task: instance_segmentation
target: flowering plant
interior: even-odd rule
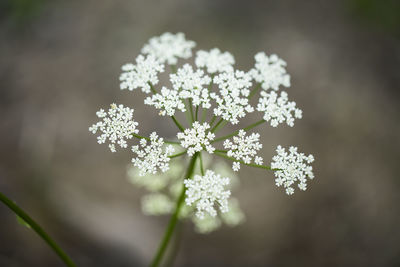
[[[88,129],[94,134],[100,133],[97,138],[99,144],[107,143],[113,153],[119,148],[127,148],[130,139],[138,139],[131,148],[133,153],[132,161],[133,165],[128,172],[130,181],[147,189],[150,193],[142,198],[142,208],[145,214],[157,215],[172,214],[170,221],[152,265],[159,265],[172,235],[178,219],[191,218],[198,232],[205,233],[214,230],[223,223],[233,226],[243,222],[244,216],[235,198],[231,197],[231,191],[238,182],[235,173],[244,165],[274,171],[276,186],[283,186],[288,195],[294,194],[296,183],[299,190],[306,190],[307,180],[315,178],[310,164],[314,161],[313,156],[299,153],[297,147],[284,148],[278,145],[270,166],[264,164],[264,159],[257,154],[262,147],[259,133],[248,133],[254,128],[261,125],[276,127],[283,122],[293,128],[295,119],[302,118],[302,112],[293,101],[289,101],[286,91],[278,92],[281,87],[290,87],[290,77],[285,68],[287,63],[275,55],[268,56],[262,52],[255,54],[255,67],[248,71],[234,69],[235,58],[228,52],[222,52],[217,48],[206,51],[197,51],[193,65],[186,63],[178,67],[178,59],[190,59],[195,42],[186,40],[183,33],[174,34],[165,33],[160,36],[151,38],[135,61],[124,65],[120,77],[120,90],[136,91],[140,89],[146,96],[143,103],[157,109],[160,116],[169,117],[178,129],[176,139],[166,140],[154,132],[147,136],[139,135],[138,124],[133,118],[134,109],[114,104],[106,111],[101,108],[96,114],[100,120]],[[218,132],[228,123],[236,125],[249,114],[256,111],[262,113],[262,119],[224,136],[217,136]],[[165,71],[167,64],[172,72],[169,74],[170,86],[159,86],[159,74]],[[228,168],[222,161],[209,160],[212,155],[232,162],[232,169]],[[186,113],[187,117],[186,126],[176,117],[178,111]],[[258,95],[257,105],[250,103]],[[182,166],[187,163],[187,167],[185,173]]]

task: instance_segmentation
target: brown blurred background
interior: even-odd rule
[[[309,183],[309,189],[289,197],[274,185],[272,173],[246,168],[241,169],[241,189],[235,192],[248,219],[244,224],[235,228],[225,227],[208,235],[195,234],[191,223],[185,225],[182,246],[176,261],[176,266],[400,266],[400,175],[399,155],[400,143],[399,106],[400,74],[400,8],[398,0],[281,1],[259,1],[207,0],[125,1],[1,0],[0,8],[0,189],[27,211],[49,232],[80,266],[146,266],[154,253],[167,222],[167,217],[149,217],[142,214],[139,202],[143,192],[128,183],[125,171],[130,159],[128,151],[111,154],[106,146],[97,145],[95,137],[88,132],[88,126],[96,121],[95,111],[113,102],[123,103],[133,107],[142,133],[149,133],[155,129],[163,136],[174,136],[175,128],[168,120],[158,117],[155,110],[143,105],[143,95],[119,90],[118,78],[121,64],[134,60],[143,44],[151,37],[167,31],[186,33],[187,38],[197,42],[197,49],[210,49],[216,47],[234,53],[238,68],[246,70],[252,67],[255,52],[276,53],[288,62],[288,71],[292,77],[292,87],[287,90],[290,97],[303,109],[304,117],[294,127],[262,128],[263,156],[269,162],[277,145],[297,145],[302,152],[315,154],[315,180]],[[61,262],[34,232],[16,223],[15,216],[4,206],[0,204],[0,266],[64,266]],[[249,117],[255,121],[259,117],[255,114]]]

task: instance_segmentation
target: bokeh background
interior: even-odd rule
[[[0,6],[0,189],[27,211],[49,232],[80,266],[147,266],[156,248],[167,223],[168,217],[149,217],[142,214],[139,201],[143,191],[132,186],[126,179],[126,168],[130,158],[129,150],[111,154],[107,147],[98,145],[87,129],[96,120],[95,111],[113,102],[123,103],[135,108],[135,117],[141,124],[141,133],[149,133],[155,129],[163,136],[175,136],[175,126],[157,115],[157,111],[143,105],[143,95],[119,90],[118,78],[121,64],[134,60],[143,44],[151,37],[167,31],[186,33],[187,38],[197,42],[197,49],[219,48],[235,54],[237,68],[247,70],[253,65],[253,57],[256,52],[276,53],[287,61],[292,80],[289,96],[303,109],[304,117],[294,127],[260,128],[264,145],[262,155],[268,160],[273,156],[276,145],[297,145],[302,152],[314,154],[316,179],[309,183],[309,189],[289,197],[274,185],[272,173],[246,168],[240,170],[241,188],[235,192],[247,217],[245,224],[235,228],[225,227],[208,235],[196,235],[190,222],[184,226],[182,244],[175,266],[400,266],[400,156],[400,108],[399,101],[400,79],[400,6],[397,0],[280,1],[190,0],[141,1],[71,0],[1,0]],[[15,216],[4,206],[0,205],[0,266],[64,266],[61,262],[34,232],[16,223]],[[248,117],[255,121],[259,117],[254,114]]]

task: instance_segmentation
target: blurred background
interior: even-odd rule
[[[135,108],[135,118],[140,124],[141,133],[147,134],[155,129],[163,136],[173,137],[176,133],[175,126],[157,115],[157,111],[143,104],[143,94],[120,91],[118,78],[121,64],[133,61],[149,38],[167,31],[186,33],[186,37],[197,42],[196,50],[217,47],[235,54],[237,68],[247,70],[254,64],[253,57],[257,52],[276,53],[287,61],[292,80],[289,96],[303,110],[304,118],[295,123],[295,127],[261,128],[264,158],[269,162],[278,144],[299,146],[299,150],[315,156],[315,177],[306,192],[297,192],[290,197],[274,184],[272,173],[243,167],[240,173],[242,187],[233,194],[239,199],[247,218],[245,223],[235,228],[224,227],[208,235],[195,234],[191,223],[184,225],[182,245],[176,260],[176,266],[400,266],[400,164],[400,104],[400,2],[396,0],[281,1],[219,1],[207,0],[125,1],[1,0],[0,9],[0,189],[29,213],[49,232],[80,266],[146,266],[154,254],[169,217],[148,217],[141,212],[140,199],[144,192],[131,185],[126,178],[126,167],[130,160],[129,150],[110,153],[106,145],[98,145],[94,136],[88,132],[88,126],[96,121],[95,111],[113,102],[123,103]],[[0,204],[0,266],[63,266],[59,259],[34,232],[16,223],[15,214]],[[255,121],[260,115],[252,114],[248,119]]]

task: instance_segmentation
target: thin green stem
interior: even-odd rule
[[[244,161],[235,159],[235,158],[227,156],[225,152],[223,152],[215,151],[215,155],[231,160],[236,162],[240,162],[242,164],[253,167],[269,170],[275,171],[281,169],[273,169],[269,166],[264,165],[260,165],[252,163],[245,163]]]
[[[198,121],[199,105],[197,105],[195,111],[195,121]]]
[[[217,123],[211,130],[211,132],[215,132],[218,127],[224,120],[221,118]]]
[[[211,128],[214,123],[217,117],[218,116],[214,115],[213,116],[209,124],[210,126]]]
[[[183,132],[184,130],[183,126],[181,125],[175,117],[174,115],[170,117],[172,118],[172,119],[176,125],[179,129],[179,130]]]
[[[172,155],[169,156],[169,158],[175,158],[186,154],[187,151],[185,151],[187,150],[183,151],[179,153]]]
[[[224,128],[227,123],[228,122],[224,120],[219,126],[218,125],[214,131],[214,133],[216,133],[222,129]]]
[[[207,115],[207,109],[203,108],[202,108],[202,115],[201,122],[204,123],[206,119]]]
[[[217,138],[210,143],[214,143],[219,141],[222,141],[229,138],[234,136],[238,134],[240,130],[237,130],[230,134]],[[247,131],[265,122],[267,122],[263,119],[262,119],[242,129],[246,131]]]
[[[204,176],[205,174],[204,168],[203,159],[202,155],[200,153],[200,167],[201,175]]]
[[[183,229],[182,229],[184,226],[182,222],[178,222],[176,228],[174,241],[172,249],[170,249],[170,252],[165,264],[166,267],[172,267],[174,264],[175,259],[178,254],[179,248],[181,244],[182,239],[182,235]]]
[[[251,99],[261,88],[261,83],[258,83],[256,87],[251,91],[248,97],[248,99]]]
[[[21,218],[40,236],[52,249],[61,259],[66,265],[67,266],[71,267],[75,267],[76,265],[75,264],[69,257],[56,243],[30,216],[26,213],[11,200],[6,197],[5,195],[0,192],[0,201],[2,202],[16,214]]]
[[[146,139],[146,140],[150,141],[150,138],[148,137],[143,136],[133,133],[132,134],[133,136],[139,139]],[[180,144],[180,142],[176,141],[172,141],[164,140],[164,143],[169,144]]]
[[[152,93],[157,94],[157,92],[154,87],[149,81],[148,83],[149,85],[152,92]]]
[[[190,116],[192,124],[195,120],[194,114],[193,110],[192,99],[188,99],[188,108],[190,112]]]
[[[170,65],[171,71],[172,73],[176,73],[177,70],[176,65]]]
[[[186,189],[185,185],[182,185],[182,189],[181,193],[178,198],[174,212],[170,219],[169,223],[164,234],[164,236],[161,242],[157,252],[151,264],[152,267],[159,266],[170,240],[173,233],[176,225],[178,221],[178,216],[185,198]],[[198,151],[193,156],[190,161],[185,177],[185,179],[190,179],[194,172],[196,160],[199,155]]]

